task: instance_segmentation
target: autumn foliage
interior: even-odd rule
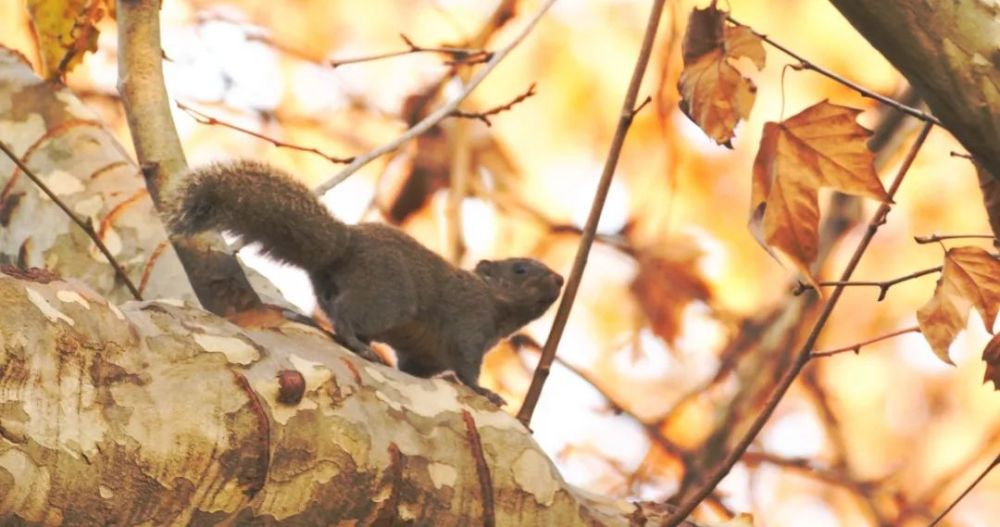
[[[651,102],[637,107],[575,303],[532,429],[570,482],[604,494],[678,505],[695,499],[697,519],[749,525],[748,512],[763,525],[926,525],[964,490],[1000,447],[1000,335],[996,333],[1000,296],[997,224],[1000,184],[973,161],[900,76],[826,1],[670,2],[640,94]],[[237,0],[229,8],[189,0],[163,3],[168,89],[186,152],[193,165],[222,157],[261,157],[319,187],[344,167],[340,162],[392,140],[439,108],[524,24],[533,2],[338,2],[321,7]],[[355,174],[323,198],[344,221],[389,221],[466,268],[482,258],[528,254],[563,272],[570,269],[638,46],[649,3],[565,2],[555,8],[458,111]],[[66,80],[126,144],[130,144],[114,82],[113,13],[108,2],[29,2],[25,13],[0,5],[1,44],[22,50],[46,78]],[[552,323],[551,313],[487,356],[482,382],[518,407]],[[948,516],[958,525],[991,525],[1000,515],[1000,482],[993,472]],[[273,273],[291,300],[310,313],[316,305],[302,278],[284,270]],[[0,139],[25,131],[0,121]],[[727,478],[706,484],[721,466]]]

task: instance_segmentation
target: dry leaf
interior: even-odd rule
[[[942,273],[933,296],[916,314],[921,331],[930,344],[935,354],[946,363],[953,364],[948,354],[949,347],[956,335],[966,327],[969,309],[974,306],[979,312],[988,332],[992,333],[992,327],[1000,307],[1000,262],[986,251],[977,247],[957,247],[946,251]]]
[[[984,349],[982,358],[986,365],[983,383],[992,382],[996,391],[1000,391],[1000,332],[991,339]]]
[[[81,61],[85,52],[97,50],[98,32],[95,24],[105,15],[105,0],[28,0],[27,4],[33,28],[36,35],[43,69],[42,74],[46,79],[57,79],[62,77]]]
[[[765,52],[760,38],[753,34],[749,28],[741,26],[725,26],[726,12],[717,9],[714,2],[703,10],[694,9],[690,15],[682,47],[684,68],[681,73],[678,88],[681,94],[680,109],[717,143],[730,147],[734,129],[740,119],[746,120],[755,101],[756,87],[753,82],[743,76],[729,61],[744,57],[749,58],[759,70],[765,64]]]
[[[639,254],[638,259],[639,270],[631,285],[631,289],[656,334],[672,345],[681,332],[682,316],[687,305],[693,301],[711,302],[713,294],[710,286],[699,269],[699,261],[703,255],[702,251],[691,242],[683,240],[675,240],[665,245],[666,249],[653,253]]]
[[[873,166],[873,155],[865,143],[871,132],[858,124],[855,117],[862,111],[823,101],[780,123],[770,122],[765,124],[760,147],[753,166],[752,199],[750,229],[769,253],[771,247],[778,249],[789,257],[810,282],[815,283],[808,266],[817,257],[819,215],[818,190],[823,187],[830,187],[845,193],[885,200],[887,196]]]

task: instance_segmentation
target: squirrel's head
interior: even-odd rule
[[[503,302],[508,309],[524,317],[522,324],[540,316],[559,296],[564,278],[539,261],[528,258],[510,258],[508,259],[491,261],[487,260],[479,261],[474,272],[483,279]]]

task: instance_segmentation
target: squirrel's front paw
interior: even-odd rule
[[[361,357],[369,361],[388,366],[389,364],[369,346],[366,346],[358,350],[354,350],[355,353]]]
[[[476,387],[471,387],[474,391],[487,398],[490,402],[499,407],[504,407],[507,403],[503,397],[492,391],[483,387],[475,386]]]
[[[501,407],[507,404],[503,398],[494,392],[481,386],[463,382],[453,370],[447,370],[434,375],[433,378],[441,379],[458,384],[464,385],[468,387],[478,394],[487,398],[490,402],[499,407]]]

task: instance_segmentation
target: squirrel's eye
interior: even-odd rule
[[[518,263],[514,265],[513,270],[515,274],[525,274],[527,271],[527,266],[523,263]]]

